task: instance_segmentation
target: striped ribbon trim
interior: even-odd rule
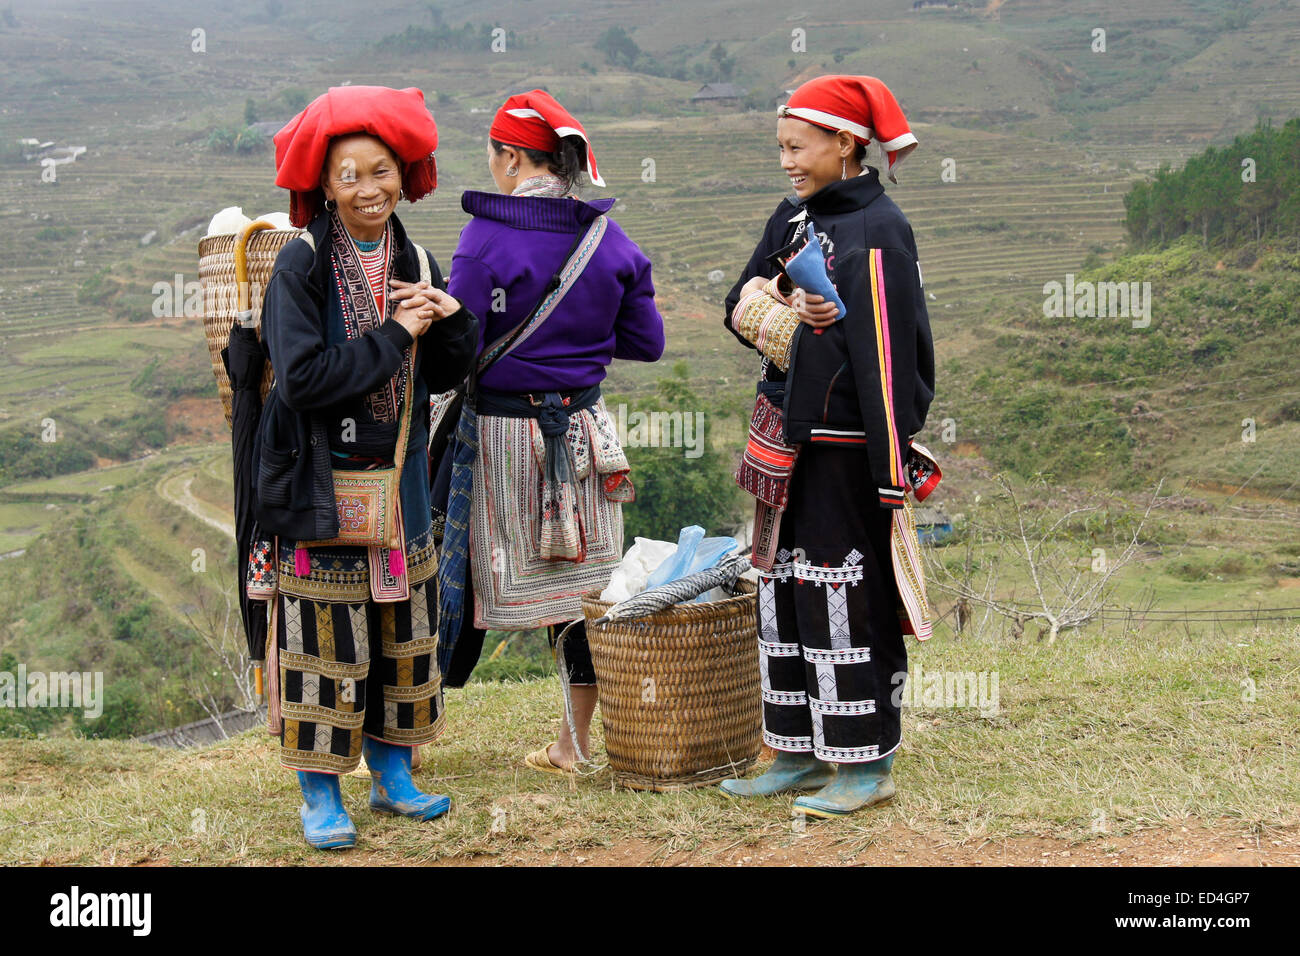
[[[883,405],[889,439],[891,480],[893,485],[900,487],[905,486],[905,476],[900,446],[898,440],[893,401],[892,374],[892,363],[882,249],[870,249],[869,262],[870,280]]]
[[[919,641],[929,640],[932,632],[931,612],[926,593],[923,568],[919,551],[919,544],[912,507],[904,497],[904,506],[893,512],[891,535],[891,555],[898,595],[912,626],[911,630]]]

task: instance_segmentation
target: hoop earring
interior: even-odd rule
[[[335,211],[337,207],[336,201],[332,199],[325,199],[324,206],[327,212],[331,212]]]
[[[518,175],[518,171],[517,167],[511,166],[506,171],[506,175],[511,177],[515,177]]]
[[[406,199],[406,195],[404,189],[399,189],[399,201]]]
[[[847,164],[846,157],[842,157],[842,172],[841,179],[843,180],[847,179]]]

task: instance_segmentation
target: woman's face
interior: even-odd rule
[[[842,178],[843,174],[855,175],[862,167],[853,159],[854,143],[852,135],[846,131],[833,133],[794,117],[786,116],[778,119],[778,140],[781,166],[789,178],[796,194],[802,201],[828,184]]]
[[[365,134],[357,134],[338,138],[332,142],[327,155],[321,183],[326,198],[335,200],[339,216],[348,232],[360,241],[375,241],[381,237],[388,219],[394,211],[402,187],[400,166],[391,150],[378,138]]]

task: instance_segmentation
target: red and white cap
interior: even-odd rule
[[[559,150],[561,137],[578,136],[586,144],[585,168],[593,184],[604,188],[605,183],[598,173],[595,157],[589,140],[581,124],[548,93],[541,90],[533,90],[528,92],[511,96],[497,112],[490,129],[490,136],[499,142],[509,145],[553,153]]]
[[[891,181],[896,182],[895,168],[918,143],[898,102],[883,81],[871,76],[829,75],[810,80],[799,87],[778,111],[779,116],[791,116],[835,132],[846,130],[864,145],[876,139],[888,161],[887,173]]]

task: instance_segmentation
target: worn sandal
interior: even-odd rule
[[[575,774],[573,770],[557,766],[549,758],[549,744],[540,749],[526,755],[524,763],[530,768],[538,771],[565,776]]]

